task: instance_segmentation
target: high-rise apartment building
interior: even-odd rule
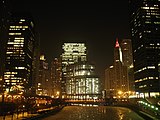
[[[15,13],[14,15],[13,13],[9,23],[9,27],[8,38],[6,46],[5,66],[4,79],[4,87],[6,92],[9,92],[14,90],[15,88],[16,90],[18,89],[20,93],[27,92],[31,91],[33,85],[31,84],[33,83],[32,78],[32,65],[34,52],[35,34],[35,28],[32,16],[30,14],[26,13]]]
[[[64,43],[63,47],[63,51],[64,51],[61,56],[62,68],[62,79],[61,83],[62,95],[64,96],[66,93],[66,72],[67,66],[68,66],[75,63],[76,62],[78,62],[78,60],[82,61],[86,61],[87,57],[86,56],[86,47],[84,43]]]
[[[134,69],[135,87],[137,94],[143,97],[148,97],[158,95],[160,95],[160,1],[158,0],[130,0],[130,25],[133,48]]]

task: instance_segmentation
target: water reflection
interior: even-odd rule
[[[62,108],[64,109],[55,115],[49,116],[50,117],[43,119],[46,120],[145,120],[139,116],[134,112],[129,109],[120,107],[116,107],[100,106],[68,106],[64,108]]]

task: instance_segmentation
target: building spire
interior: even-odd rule
[[[118,38],[116,38],[116,41],[115,48],[119,48],[120,46],[119,45]]]

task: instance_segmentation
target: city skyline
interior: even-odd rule
[[[6,120],[10,119],[14,120],[21,119],[40,119],[47,120],[52,119],[65,120],[86,119],[90,120],[95,119],[99,120],[106,119],[136,119],[141,120],[160,119],[160,33],[160,0],[136,0],[110,1],[106,4],[93,3],[87,4],[80,4],[75,3],[71,4],[57,1],[5,0],[0,0],[0,54],[0,119]]]
[[[108,4],[99,4],[95,3],[87,4],[64,4],[66,3],[61,4],[57,2],[48,2],[44,3],[40,1],[36,2],[36,1],[23,1],[16,0],[18,1],[12,1],[14,5],[12,6],[18,10],[30,11],[34,18],[37,24],[36,26],[38,31],[40,35],[41,50],[45,53],[46,57],[50,63],[54,58],[59,56],[62,52],[61,48],[64,42],[85,42],[88,47],[88,54],[89,58],[96,66],[99,75],[103,75],[106,67],[113,63],[113,56],[114,50],[113,50],[115,42],[118,36],[119,40],[125,39],[130,37],[129,33],[128,2],[127,0],[118,2],[111,2]]]

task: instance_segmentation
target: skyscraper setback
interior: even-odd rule
[[[160,1],[158,0],[130,0],[130,9],[131,7],[130,14],[130,20],[131,32],[133,48],[134,69],[135,85],[136,92],[143,97],[148,97],[158,95],[160,94]]]

